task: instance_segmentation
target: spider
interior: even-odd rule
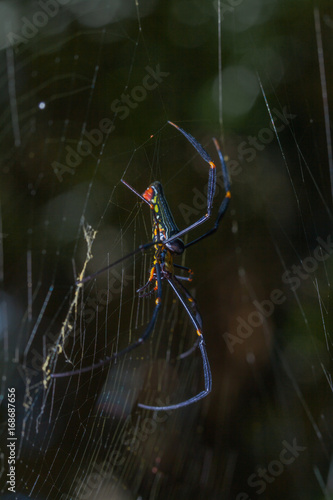
[[[181,237],[205,222],[211,217],[213,201],[216,185],[216,166],[207,152],[193,136],[169,120],[168,123],[182,133],[209,166],[209,174],[207,194],[207,213],[184,229],[179,230],[176,224],[165,197],[161,183],[156,181],[149,185],[142,195],[122,179],[122,183],[150,207],[152,215],[152,241],[140,246],[134,251],[110,265],[83,279],[79,284],[83,283],[128,258],[151,247],[154,247],[154,258],[147,283],[137,291],[141,297],[149,295],[155,292],[156,296],[154,309],[149,324],[140,338],[122,350],[107,357],[90,366],[71,371],[51,374],[51,378],[67,377],[91,371],[111,363],[111,362],[138,347],[146,341],[154,329],[162,303],[162,280],[167,281],[170,286],[184,308],[195,328],[198,338],[194,346],[178,357],[183,359],[199,347],[202,359],[204,378],[204,390],[183,402],[166,406],[154,406],[138,403],[139,408],[157,411],[173,410],[187,406],[196,402],[207,396],[211,392],[212,384],[212,377],[204,340],[202,328],[202,318],[194,298],[181,282],[181,280],[191,281],[193,273],[189,268],[174,264],[174,257],[181,254],[188,248],[214,233],[218,228],[220,222],[227,209],[231,195],[230,190],[230,183],[225,163],[217,139],[213,139],[221,165],[225,191],[225,195],[220,205],[213,227],[197,238],[185,244]],[[188,277],[176,275],[176,269],[180,269],[188,273]]]

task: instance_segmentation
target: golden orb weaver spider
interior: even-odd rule
[[[150,410],[172,410],[187,406],[200,400],[205,397],[211,392],[212,384],[212,377],[202,330],[202,319],[195,301],[187,289],[181,284],[180,279],[191,281],[192,271],[188,268],[178,265],[173,262],[175,255],[180,255],[189,247],[199,242],[216,231],[223,216],[227,209],[231,195],[230,190],[230,183],[226,166],[217,139],[213,139],[221,165],[225,191],[225,196],[220,205],[213,227],[191,242],[184,244],[180,237],[197,227],[209,219],[211,214],[216,185],[216,166],[209,155],[193,136],[175,124],[171,121],[167,122],[181,132],[194,147],[203,159],[210,166],[207,193],[207,213],[182,231],[178,229],[165,197],[162,186],[158,181],[153,182],[142,195],[122,179],[123,183],[144,202],[148,204],[152,212],[152,226],[153,231],[152,242],[140,246],[134,251],[110,265],[83,279],[79,284],[86,282],[128,258],[151,247],[154,247],[154,260],[147,283],[137,291],[140,296],[146,296],[155,291],[156,297],[154,310],[148,325],[140,338],[120,351],[90,366],[71,371],[50,374],[50,378],[58,378],[76,375],[91,371],[111,363],[111,362],[138,347],[146,341],[154,329],[162,303],[162,280],[166,280],[169,284],[186,311],[196,330],[198,338],[194,346],[178,357],[184,358],[190,354],[199,346],[203,363],[204,381],[205,389],[195,396],[177,404],[165,406],[152,406],[139,403],[139,407]],[[175,268],[183,269],[189,273],[188,278],[175,275]],[[156,282],[154,288],[148,292],[143,292],[152,282]]]

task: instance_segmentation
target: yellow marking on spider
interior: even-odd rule
[[[225,196],[228,198],[231,198],[231,192],[229,191],[227,191]]]
[[[157,305],[161,303],[161,299],[159,298],[158,297],[155,301],[156,306]]]
[[[202,336],[202,332],[198,329],[196,332],[198,336]]]
[[[216,167],[216,166],[213,161],[210,161],[209,164],[212,169],[215,169]]]
[[[155,267],[154,265],[151,269],[150,274],[148,282],[149,280],[149,282],[153,280],[154,277]],[[154,264],[156,263],[155,261]]]

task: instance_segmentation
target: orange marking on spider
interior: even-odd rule
[[[145,200],[149,202],[151,201],[154,194],[154,192],[151,186],[146,189],[146,190],[142,195]],[[153,204],[150,204],[151,208],[153,208]]]

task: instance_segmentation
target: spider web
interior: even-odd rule
[[[314,8],[311,2],[258,1],[172,2],[131,0],[127,2],[46,0],[42,2],[0,2],[4,22],[0,36],[2,51],[1,178],[1,417],[1,491],[3,498],[70,499],[258,498],[332,498],[332,379],[331,375],[332,180],[333,172],[330,127],[332,17],[325,1]],[[151,412],[140,409],[137,404],[172,404],[186,400],[203,389],[202,364],[199,351],[184,359],[178,359],[197,339],[191,322],[167,285],[163,284],[163,305],[151,339],[128,355],[100,369],[70,377],[50,379],[50,374],[86,367],[128,346],[142,335],[154,310],[154,294],[140,299],[135,291],[147,281],[153,252],[138,253],[81,286],[75,281],[99,270],[151,240],[150,211],[119,181],[123,178],[141,194],[153,179],[161,181],[179,228],[185,228],[206,212],[207,167],[184,137],[166,123],[173,120],[198,139],[216,161],[218,169],[214,216],[225,192],[212,136],[219,138],[230,174],[232,198],[229,210],[215,235],[192,247],[177,262],[194,269],[194,283],[186,284],[198,301],[213,378],[213,392],[201,402],[173,412]],[[15,493],[8,489],[8,388],[15,388]],[[192,239],[204,232],[203,226],[187,237]]]

